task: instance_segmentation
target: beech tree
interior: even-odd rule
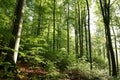
[[[74,5],[75,3],[75,20],[74,24],[75,28],[74,27],[75,35],[75,49],[76,57],[79,58],[79,55],[78,52],[79,54],[78,47],[79,49],[78,44],[78,20],[79,16],[77,14],[79,13],[77,7],[77,3],[79,6],[79,1],[78,4],[76,0],[75,0]],[[78,17],[78,18],[77,19],[77,17]]]
[[[101,0],[99,0],[100,5],[103,18],[105,29],[106,40],[106,44],[108,52],[109,55],[111,55],[107,57],[110,57],[111,61],[112,71],[112,76],[116,76],[117,75],[116,66],[115,58],[113,49],[111,37],[110,26],[110,0],[105,0],[104,2]]]
[[[55,15],[56,17],[56,0],[54,0],[53,5],[53,52],[55,50],[55,46],[56,42],[55,38],[57,37],[55,37],[56,29],[55,31],[56,27],[56,22],[55,24],[56,20],[55,22],[56,18]]]
[[[70,29],[69,24],[69,0],[67,0],[67,51],[69,55],[70,49],[69,48],[70,44],[69,41],[70,43],[69,36],[69,27]]]
[[[42,0],[39,1],[39,5],[38,16],[38,26],[37,31],[37,35],[40,35],[41,27],[41,22],[42,12],[41,8]]]
[[[88,24],[88,31],[89,41],[88,39],[89,43],[89,48],[88,51],[89,49],[90,59],[90,69],[92,69],[92,57],[91,44],[91,38],[90,25],[90,16],[89,5],[88,0],[86,0],[87,9],[88,15],[88,22],[87,20]]]
[[[13,60],[14,60],[15,64],[17,62],[18,52],[20,41],[21,34],[22,30],[23,18],[24,11],[26,0],[16,0],[16,2],[15,15],[14,13],[15,19],[13,20],[12,33],[13,37],[11,39],[9,45],[12,50],[12,52],[11,50],[9,54],[8,52],[5,60],[9,62]],[[12,56],[13,52],[14,54],[13,59]]]

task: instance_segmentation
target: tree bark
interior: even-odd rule
[[[60,17],[60,21],[58,27],[58,35],[57,38],[58,36],[57,41],[57,50],[60,50],[61,46],[61,24],[62,18],[62,14],[60,12],[60,16],[58,17]]]
[[[100,1],[100,5],[102,13],[104,23],[106,36],[107,46],[108,50],[110,54],[111,62],[112,72],[112,76],[117,76],[116,64],[115,59],[114,53],[112,45],[111,35],[110,30],[110,0],[105,0],[103,3],[102,0],[98,0]]]
[[[80,18],[81,20],[80,14],[81,10],[80,12],[80,5],[78,0],[78,26],[79,38],[79,47],[80,45],[79,54],[80,52],[79,56],[80,58],[81,52],[81,23]]]
[[[89,48],[90,60],[90,69],[92,69],[92,54],[91,51],[92,53],[91,46],[91,38],[90,25],[90,18],[89,5],[88,0],[86,0],[87,7],[88,15],[88,30],[89,42]]]
[[[9,51],[9,52],[6,57],[5,61],[12,62],[14,61],[11,61],[14,60],[15,64],[17,62],[18,52],[20,41],[21,34],[22,30],[23,18],[24,11],[26,0],[17,0],[17,3],[15,11],[15,19],[13,21],[13,28],[12,33],[13,37],[10,42],[9,45],[10,48],[15,50]],[[11,54],[12,55],[13,52],[14,54],[14,55],[13,59],[12,58]]]
[[[79,34],[80,38],[79,36],[80,48],[80,59],[83,55],[83,33],[84,21],[85,20],[84,17],[85,15],[84,10],[81,10],[81,20],[80,18],[81,22],[81,25],[79,27]],[[79,14],[80,16],[80,13]]]
[[[119,72],[119,69],[118,58],[117,45],[117,41],[115,32],[113,27],[112,27],[114,38],[115,44],[114,42],[115,48],[116,57],[115,55],[116,60],[117,72]]]
[[[42,4],[41,0],[40,0],[39,4],[38,15],[38,26],[37,31],[37,35],[40,35],[41,21],[41,2]]]
[[[78,54],[78,22],[77,24],[78,17],[77,19],[78,15],[78,12],[76,2],[76,0],[74,1],[75,5],[75,16],[74,20],[75,18],[74,26],[75,38],[75,51],[76,57],[77,59],[79,55]],[[79,3],[78,2],[78,4],[79,4]]]
[[[87,60],[89,59],[88,56],[88,32],[86,24],[86,11],[85,13],[84,16],[85,14],[84,21],[85,33],[85,48]]]
[[[55,21],[56,15],[55,17],[56,13],[56,0],[54,0],[54,2],[53,7],[54,5],[53,10],[53,51],[55,51],[55,46],[56,42],[55,37],[56,39],[55,34],[56,32],[55,29],[56,24],[55,26],[56,23]]]
[[[47,43],[49,43],[49,39],[50,33],[50,28],[51,24],[50,23],[49,24],[50,20],[48,20],[48,27],[47,38]]]
[[[70,46],[69,41],[70,43],[69,38],[69,0],[67,0],[67,12],[68,10],[67,15],[67,53],[69,54],[70,49],[69,51],[69,44]]]

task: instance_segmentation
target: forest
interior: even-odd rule
[[[119,69],[120,64],[119,60],[120,60],[120,19],[120,0],[0,0],[0,80],[120,80],[120,67]]]

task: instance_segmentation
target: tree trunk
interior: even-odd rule
[[[48,20],[48,27],[47,38],[47,42],[49,45],[49,41],[50,31],[50,22],[49,24],[50,20]]]
[[[84,21],[85,33],[85,48],[87,60],[89,59],[88,56],[88,32],[86,24],[86,11],[85,13],[84,16],[85,14]]]
[[[60,50],[61,46],[61,22],[62,18],[61,20],[62,14],[60,12],[60,21],[58,27],[58,33],[57,44],[58,42],[57,46],[57,50]]]
[[[111,60],[110,56],[111,56],[109,52],[109,49],[107,52],[108,63],[109,67],[109,74],[111,77]],[[107,46],[106,45],[106,47],[107,47]]]
[[[77,15],[78,17],[77,12],[76,0],[74,1],[75,5],[75,16],[74,20],[75,18],[74,26],[75,38],[75,51],[76,57],[77,59],[79,55],[78,54],[78,27],[77,23],[78,25],[77,20]]]
[[[83,9],[81,12],[81,25],[79,27],[79,34],[80,38],[79,36],[80,46],[80,59],[83,55],[83,33],[84,21],[85,19],[84,18],[85,14]],[[78,8],[79,10],[79,5]]]
[[[106,35],[106,39],[108,47],[107,45],[107,47],[109,51],[111,59],[112,75],[113,76],[117,76],[116,64],[115,60],[114,51],[113,50],[111,36],[110,29],[109,24],[110,26],[110,0],[105,0],[103,3],[102,0],[98,0],[100,1],[100,5],[102,13],[104,23]]]
[[[69,55],[69,41],[70,43],[69,38],[69,1],[67,0],[67,12],[68,10],[67,15],[67,52]]]
[[[55,51],[55,46],[56,42],[55,37],[55,32],[56,34],[55,28],[56,24],[55,26],[56,22],[55,21],[56,9],[56,0],[54,0],[54,3],[53,7],[54,5],[53,10],[53,51]]]
[[[41,0],[40,0],[39,4],[38,15],[38,26],[37,31],[37,35],[40,35],[40,31],[41,23]]]
[[[79,32],[78,30],[79,34],[79,47],[80,45],[79,54],[80,52],[79,56],[80,58],[81,52],[81,24],[80,17],[81,19],[80,14],[80,9],[79,0],[78,2],[78,28]]]
[[[13,62],[12,60],[12,56],[11,56],[13,52],[14,54],[14,58],[13,59],[15,63],[17,62],[18,52],[20,40],[22,30],[23,18],[24,11],[26,0],[17,0],[17,3],[15,11],[15,20],[13,22],[13,28],[12,33],[13,37],[10,42],[9,45],[11,49],[14,49],[14,51],[12,50],[11,52],[10,50],[6,57],[5,61]]]
[[[116,60],[117,72],[119,72],[119,69],[118,58],[117,45],[117,41],[115,32],[113,27],[112,27],[114,38],[115,44],[114,42],[115,46],[115,50],[116,56]]]
[[[92,53],[91,48],[91,38],[90,25],[90,18],[89,5],[88,0],[86,0],[87,7],[88,13],[88,30],[89,42],[89,48],[90,60],[90,69],[92,69],[92,54],[91,51]]]

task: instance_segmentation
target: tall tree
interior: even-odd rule
[[[89,42],[89,48],[90,60],[90,69],[92,69],[92,55],[91,51],[92,53],[91,48],[91,38],[90,25],[90,16],[89,5],[88,0],[86,0],[87,9],[88,13],[88,22],[87,20],[88,24],[88,30]]]
[[[84,14],[85,12],[84,17],[84,25],[85,29],[84,27],[85,31],[85,48],[87,60],[88,60],[88,32],[86,24],[86,12],[84,8]]]
[[[17,3],[15,11],[15,16],[14,14],[15,18],[13,21],[13,28],[12,33],[13,37],[10,42],[9,45],[10,48],[15,50],[12,50],[12,52],[8,53],[5,60],[7,61],[11,61],[12,63],[12,59],[14,59],[15,64],[17,62],[18,52],[20,41],[21,34],[22,30],[23,18],[24,11],[26,0],[16,0]],[[12,55],[13,52],[14,54],[14,58],[12,58],[11,54]]]
[[[81,28],[81,27],[80,23],[81,25],[80,20],[80,4],[78,0],[77,4],[78,3],[77,7],[78,5],[78,26],[79,38],[79,46],[81,46],[81,30],[80,32]],[[80,52],[81,55],[81,47],[79,52]]]
[[[47,43],[49,43],[50,31],[50,25],[52,24],[49,23],[50,21],[50,19],[48,19],[48,28],[47,37]]]
[[[85,14],[85,10],[81,10],[81,19],[79,20],[80,15],[80,11],[78,10],[79,11],[78,17],[79,15],[78,20],[79,21],[81,22],[77,22],[79,23],[79,37],[80,49],[80,57],[84,56],[83,55],[83,32],[84,22],[85,18],[84,20]],[[79,6],[78,4],[78,9],[81,9],[79,7]],[[81,20],[82,21],[80,21],[80,20]]]
[[[104,24],[105,28],[105,32],[107,44],[107,47],[110,54],[111,60],[112,72],[112,76],[117,76],[116,64],[115,59],[113,48],[112,43],[110,29],[110,0],[105,0],[104,2],[101,0],[99,0],[102,13]]]
[[[114,45],[115,43],[115,48],[116,58],[115,56],[116,60],[116,67],[117,65],[116,69],[117,67],[117,72],[119,72],[119,68],[118,59],[118,54],[117,50],[118,52],[117,47],[117,43],[116,34],[114,28],[112,27],[114,38],[114,43],[115,41]]]
[[[53,52],[55,50],[55,46],[56,42],[55,37],[55,32],[56,34],[55,28],[56,24],[55,26],[56,22],[55,23],[56,18],[55,20],[56,16],[55,17],[56,13],[56,0],[54,0],[53,7],[54,5],[53,10]]]
[[[60,17],[59,15],[60,19],[58,27],[58,31],[57,42],[57,49],[58,51],[61,47],[61,25],[62,17],[62,13],[60,11]]]
[[[42,13],[41,9],[41,5],[42,1],[40,0],[39,3],[38,16],[38,26],[37,31],[37,35],[40,35],[41,21],[41,14],[42,16],[41,11]]]
[[[70,52],[69,47],[70,43],[68,42],[70,42],[69,37],[69,0],[67,0],[67,51],[69,55],[69,50]]]
[[[75,24],[74,22],[75,30],[74,28],[75,32],[75,51],[77,59],[79,55],[78,54],[78,26],[77,23],[78,25],[77,20],[78,22],[77,17],[79,15],[76,15],[80,12],[77,11],[77,7],[76,2],[77,4],[76,0],[75,1]],[[79,6],[79,3],[78,4]]]

